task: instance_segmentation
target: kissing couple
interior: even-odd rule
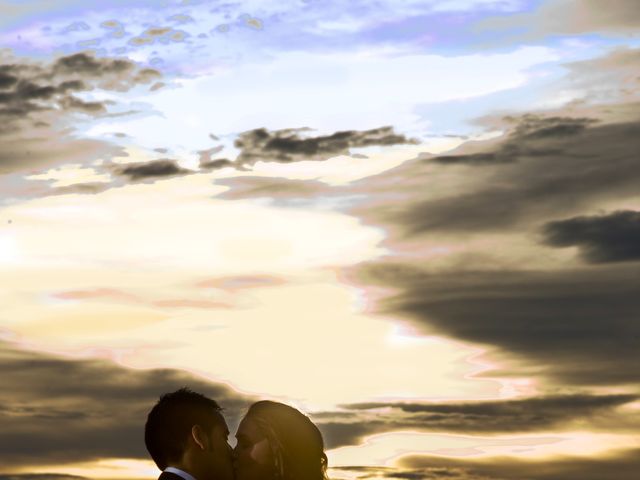
[[[183,387],[175,392],[163,394],[148,415],[145,427],[145,444],[154,462],[162,472],[158,480],[326,480],[327,459],[321,434],[315,424],[299,410],[279,402],[259,401],[251,405],[241,422],[236,433],[237,445],[232,449],[228,442],[229,430],[217,401]]]

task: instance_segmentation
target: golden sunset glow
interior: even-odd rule
[[[161,395],[186,386],[219,402],[230,431],[229,443],[249,406],[262,398],[283,402],[306,413],[322,432],[331,480],[400,479],[499,480],[634,480],[640,470],[640,322],[640,160],[639,8],[633,0],[602,3],[590,0],[332,1],[219,1],[0,2],[0,377],[4,386],[0,401],[0,480],[154,480],[159,473],[144,446],[145,415]]]

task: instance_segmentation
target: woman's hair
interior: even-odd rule
[[[264,400],[254,403],[249,409],[245,418],[251,418],[268,440],[274,458],[275,478],[280,480],[326,480],[327,457],[324,451],[324,444],[322,436],[316,425],[305,415],[298,410],[282,403]]]

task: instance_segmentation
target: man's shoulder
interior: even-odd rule
[[[158,480],[184,480],[181,476],[176,474],[172,472],[163,471],[158,478]]]

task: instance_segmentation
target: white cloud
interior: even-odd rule
[[[413,112],[416,106],[425,103],[476,97],[524,85],[530,76],[529,69],[557,58],[555,51],[545,47],[523,47],[512,52],[497,54],[477,54],[453,57],[434,55],[397,55],[362,52],[335,54],[320,54],[297,52],[280,54],[266,62],[241,65],[214,75],[182,80],[182,88],[155,92],[139,98],[163,115],[111,124],[111,129],[125,131],[139,143],[150,148],[158,146],[158,131],[172,132],[162,140],[174,144],[205,148],[209,146],[208,133],[229,134],[261,127],[276,129],[307,126],[316,129],[318,134],[344,130],[375,128],[384,125],[393,125],[400,133],[425,134],[430,124]]]

